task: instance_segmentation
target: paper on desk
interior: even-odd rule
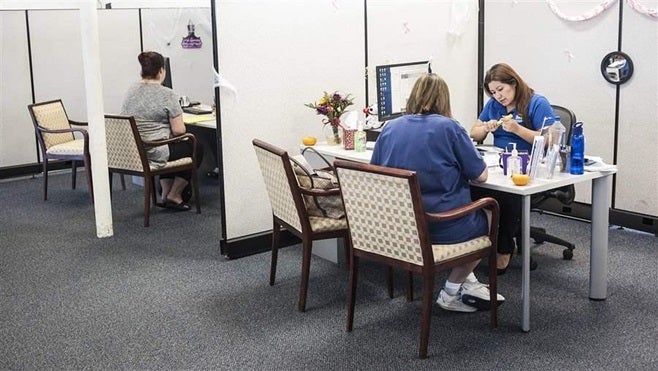
[[[599,171],[603,172],[610,171],[616,171],[617,169],[616,165],[612,165],[604,163],[601,157],[595,156],[585,156],[585,161],[584,170],[590,172]]]
[[[215,116],[211,114],[206,114],[208,115],[191,115],[184,117],[184,123],[188,123],[188,124],[201,122],[206,121],[213,121],[215,120]]]

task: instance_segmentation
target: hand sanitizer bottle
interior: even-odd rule
[[[355,152],[365,152],[366,150],[366,134],[364,130],[363,129],[363,125],[360,121],[357,125],[357,130],[355,134],[354,133],[354,138]]]
[[[510,177],[515,174],[521,174],[521,160],[519,156],[518,157],[518,152],[516,147],[516,143],[510,143],[513,147],[510,155],[507,160],[507,173]]]

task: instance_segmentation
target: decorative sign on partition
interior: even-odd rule
[[[188,35],[182,39],[181,45],[183,49],[197,49],[202,47],[202,42],[201,38],[195,35],[195,24],[190,19],[187,26]]]

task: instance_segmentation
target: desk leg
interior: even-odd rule
[[[530,253],[530,228],[531,196],[527,195],[522,197],[522,219],[521,223],[522,235],[522,330],[527,333],[530,329]]]
[[[611,193],[612,175],[603,176],[592,180],[592,213],[591,236],[590,259],[590,277],[589,298],[593,300],[605,300],[607,295],[608,253],[608,244],[609,212]]]

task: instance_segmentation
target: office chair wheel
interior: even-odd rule
[[[573,256],[573,250],[569,249],[564,249],[563,252],[563,259],[566,260],[572,260]]]

